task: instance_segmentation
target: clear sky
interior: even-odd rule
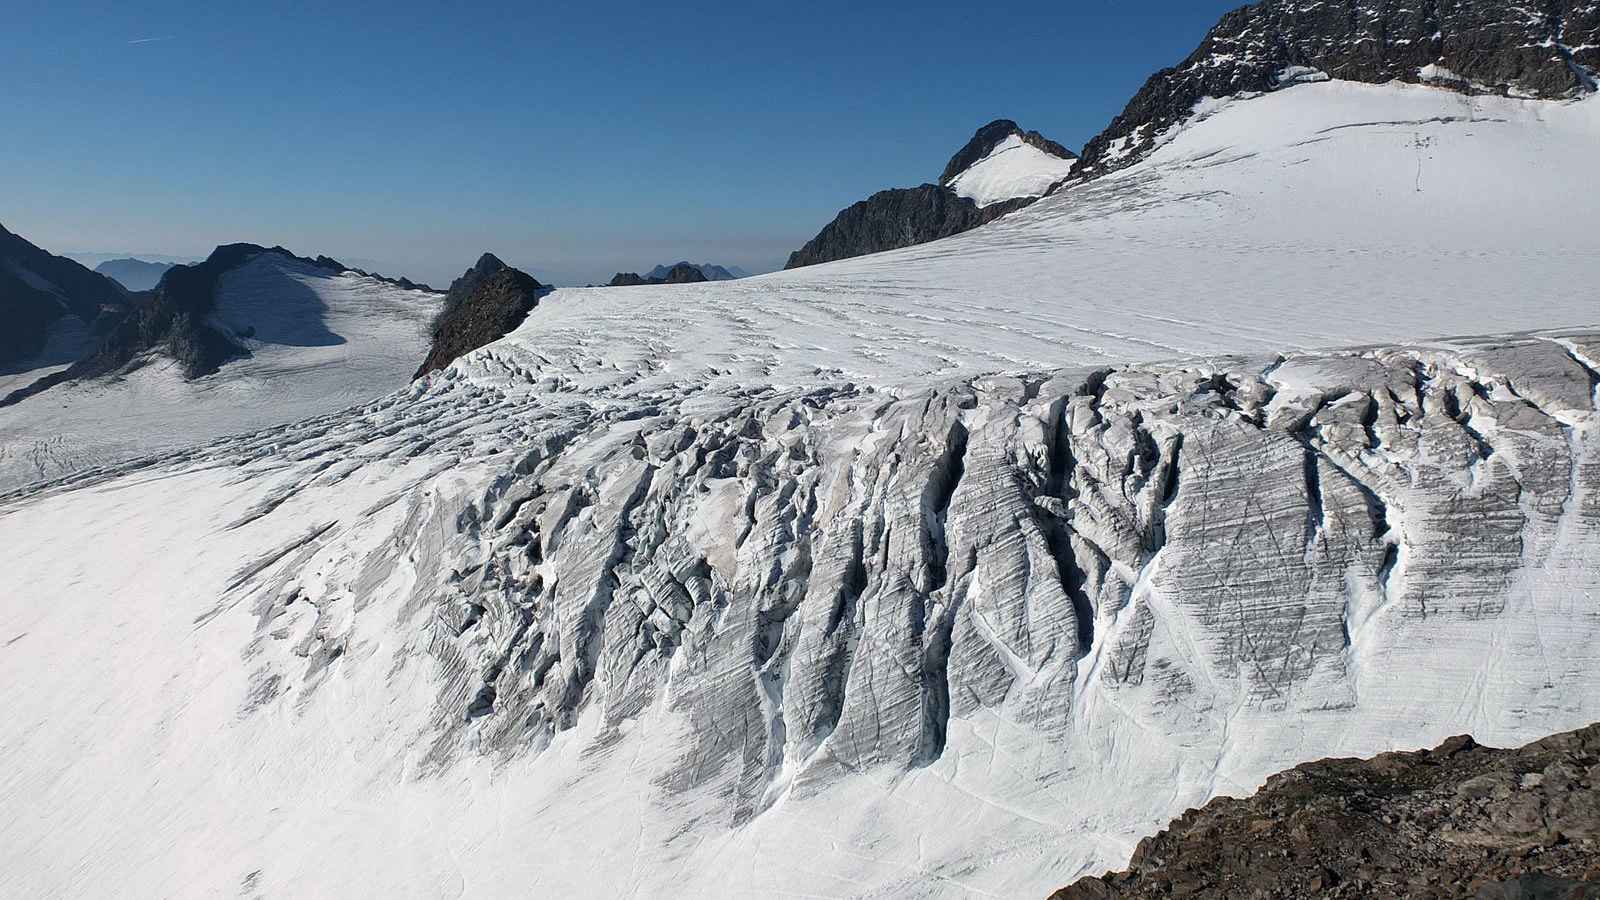
[[[201,255],[223,242],[280,243],[302,254],[323,253],[444,284],[486,249],[550,282],[581,283],[684,258],[771,270],[846,205],[881,188],[929,182],[978,126],[1004,116],[1077,149],[1111,119],[1148,75],[1183,58],[1233,1],[1055,2],[725,2],[343,3],[336,9],[289,3],[64,3],[0,3],[0,223],[54,252]]]

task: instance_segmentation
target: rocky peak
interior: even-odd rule
[[[476,263],[453,281],[448,290],[443,309],[447,310],[454,306],[461,305],[490,277],[508,268],[505,263],[493,254],[484,252]]]
[[[700,267],[687,262],[679,262],[668,268],[659,267],[648,276],[642,276],[634,272],[620,272],[615,274],[607,286],[611,287],[695,283],[705,282],[710,280]]]
[[[731,267],[710,263],[691,263],[685,260],[669,265],[658,265],[643,277],[665,279],[676,266],[688,266],[697,270],[710,281],[733,280],[744,276],[743,270],[735,266]]]
[[[480,276],[489,276],[509,267],[493,253],[484,252],[464,277],[475,275]]]
[[[432,328],[433,341],[429,354],[415,374],[416,378],[444,368],[463,355],[499,339],[518,327],[548,289],[534,278],[519,270],[508,266],[491,253],[484,253],[476,263],[453,282]]]
[[[997,119],[981,127],[949,161],[937,184],[883,190],[845,209],[807,244],[792,254],[784,268],[789,269],[916,245],[962,233],[1028,205],[1065,177],[1069,166],[1052,175],[1033,172],[1031,187],[1014,173],[976,192],[959,181],[1007,140],[1015,136],[1049,156],[1064,160],[1076,160],[1075,154],[1036,131],[1024,131],[1011,119]]]
[[[940,177],[939,183],[946,185],[973,165],[988,156],[1000,144],[1008,138],[1014,136],[1050,155],[1063,159],[1075,159],[1076,155],[1060,144],[1045,137],[1037,131],[1024,131],[1014,121],[1007,119],[997,119],[981,127],[965,145],[951,158]]]
[[[1382,0],[1267,0],[1226,14],[1185,61],[1153,75],[1106,130],[1086,146],[1078,173],[1091,176],[1129,166],[1152,150],[1160,134],[1188,117],[1200,99],[1274,90],[1303,80],[1331,78],[1376,83],[1398,80],[1461,91],[1545,99],[1564,99],[1596,91],[1595,73],[1600,67],[1600,5],[1587,0],[1547,0],[1534,6],[1500,0],[1421,0],[1403,5]]]
[[[687,263],[679,263],[671,266],[662,278],[662,283],[669,284],[695,283],[704,282],[708,280],[698,267]]]

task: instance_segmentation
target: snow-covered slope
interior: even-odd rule
[[[1022,136],[1014,134],[1004,139],[987,155],[946,184],[960,196],[971,199],[981,208],[1000,202],[1026,197],[1041,197],[1055,184],[1068,178],[1076,163],[1076,159],[1064,159],[1048,153],[1024,141]]]
[[[1460,730],[1508,744],[1600,719],[1600,416],[1595,412],[1600,310],[1582,289],[1600,274],[1600,215],[1588,193],[1600,106],[1466,97],[1426,88],[1331,82],[1214,106],[1139,164],[947,241],[770,276],[712,284],[555,292],[512,334],[405,390],[361,407],[11,497],[0,508],[0,761],[0,805],[30,813],[0,822],[0,895],[271,895],[1040,895],[1084,872],[1122,865],[1138,836],[1215,792],[1249,792],[1268,774],[1309,757],[1429,744]],[[1532,330],[1536,335],[1400,344],[1417,338]]]
[[[1581,286],[1593,282],[1600,239],[1600,210],[1590,193],[1572,187],[1592,177],[1600,134],[1600,99],[1560,103],[1468,96],[1430,88],[1332,82],[1301,85],[1254,99],[1213,102],[1138,168],[1074,187],[975,231],[929,244],[731,283],[553,295],[533,326],[540,352],[607,358],[614,352],[656,360],[673,374],[714,368],[728,387],[752,380],[799,384],[830,375],[884,382],[1005,369],[1082,365],[1240,350],[1267,352],[1600,321],[1600,308]]]
[[[219,373],[187,381],[174,361],[156,354],[147,363],[115,377],[63,384],[0,411],[0,491],[88,466],[110,464],[163,450],[194,445],[222,436],[280,424],[362,403],[403,386],[428,347],[427,324],[439,306],[440,296],[347,272],[337,273],[279,253],[265,253],[222,276],[213,320],[250,351],[250,356],[230,362]],[[27,372],[29,381],[47,372]]]

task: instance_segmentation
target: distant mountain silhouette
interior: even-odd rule
[[[162,276],[176,264],[161,262],[150,262],[131,257],[104,261],[95,267],[95,271],[114,279],[131,291],[143,291],[152,289],[158,284]]]
[[[699,283],[714,280],[725,280],[710,278],[701,266],[680,261],[669,268],[658,266],[646,277],[633,272],[617,273],[609,283],[610,287],[670,284]],[[726,275],[726,269],[721,272]]]
[[[708,263],[691,263],[684,260],[670,265],[658,265],[645,276],[646,279],[660,279],[664,284],[672,270],[681,267],[688,267],[696,269],[709,281],[733,280],[738,278],[747,277],[748,273],[736,266],[725,266]]]

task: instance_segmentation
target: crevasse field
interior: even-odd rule
[[[1252,791],[1268,774],[1307,758],[1420,746],[1463,731],[1506,745],[1600,720],[1600,418],[1595,414],[1600,230],[1591,186],[1600,105],[1466,97],[1429,88],[1325,83],[1212,105],[1141,163],[958,237],[900,251],[730,283],[555,292],[517,332],[424,381],[359,407],[76,478],[0,501],[0,807],[0,894],[8,896],[484,896],[489,895],[1028,896],[1125,862],[1138,838],[1209,795]],[[69,393],[60,415],[95,416]]]

